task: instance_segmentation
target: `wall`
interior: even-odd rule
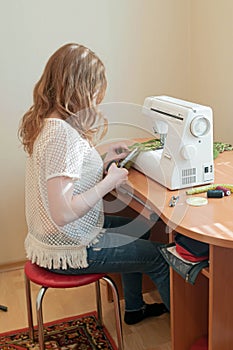
[[[0,25],[1,53],[0,58],[0,134],[1,146],[0,153],[1,175],[0,188],[1,192],[0,209],[1,234],[0,239],[0,265],[21,260],[25,257],[23,243],[27,231],[24,216],[24,171],[25,155],[17,139],[17,129],[21,116],[31,104],[33,86],[40,76],[45,63],[54,50],[66,42],[80,42],[96,51],[106,64],[109,85],[103,108],[109,116],[110,126],[108,137],[112,139],[120,137],[141,135],[144,131],[144,124],[139,111],[145,96],[165,94],[212,106],[214,113],[214,139],[232,143],[231,122],[233,79],[233,2],[229,0],[137,0],[69,0],[65,2],[61,0],[1,0]]]
[[[232,124],[233,77],[233,2],[230,0],[215,1],[211,0],[192,0],[190,11],[191,28],[190,65],[190,88],[189,92],[192,99],[202,104],[209,105],[213,108],[214,116],[214,140],[219,141],[233,143]]]

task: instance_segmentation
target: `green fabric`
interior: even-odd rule
[[[233,150],[233,146],[232,145],[227,143],[219,142],[218,143],[217,141],[213,143],[213,158],[216,159],[220,153],[225,152],[223,151],[228,151]]]
[[[138,147],[140,153],[142,151],[154,150],[162,147],[161,143],[159,139],[153,139],[140,143],[135,143],[128,148],[133,149],[137,147]],[[231,144],[222,142],[215,141],[214,143],[213,141],[213,159],[216,159],[221,152],[233,150],[233,146]]]

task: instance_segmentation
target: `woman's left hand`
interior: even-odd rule
[[[104,159],[104,170],[105,170],[109,163],[113,161],[117,161],[115,162],[122,160],[129,154],[129,150],[127,145],[124,143],[117,143],[119,144],[114,144],[110,146],[106,155]]]

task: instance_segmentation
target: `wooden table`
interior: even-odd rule
[[[171,270],[171,333],[173,350],[189,350],[194,341],[202,335],[208,334],[209,344],[209,350],[233,350],[233,344],[233,194],[220,199],[216,198],[208,199],[208,204],[200,207],[189,206],[186,202],[187,197],[186,190],[171,191],[167,189],[135,170],[130,169],[129,179],[134,200],[128,201],[129,195],[118,193],[119,199],[127,203],[132,208],[146,217],[150,217],[151,210],[158,214],[171,230],[170,239],[174,230],[190,237],[210,244],[210,261],[209,268],[205,269],[199,275],[194,286],[187,283],[175,272]],[[215,162],[215,183],[233,183],[233,151],[228,151],[219,155]],[[175,207],[168,207],[172,195],[179,195],[179,201]],[[206,193],[197,195],[206,198]],[[142,205],[141,201],[145,203],[146,207]]]

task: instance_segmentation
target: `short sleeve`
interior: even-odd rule
[[[64,125],[65,121],[61,123],[58,123],[54,126],[49,128],[48,135],[44,135],[49,139],[47,139],[44,157],[45,163],[45,176],[46,180],[54,177],[61,176],[67,176],[75,179],[79,178],[81,174],[85,151],[85,146],[84,141],[76,131],[72,127]]]

